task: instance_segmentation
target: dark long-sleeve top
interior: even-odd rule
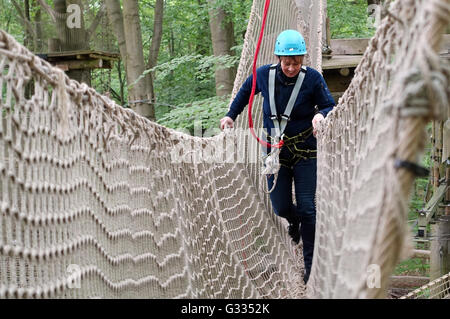
[[[307,68],[304,80],[290,116],[290,119],[286,127],[285,133],[288,137],[292,137],[304,131],[312,126],[312,119],[316,113],[315,106],[317,105],[319,111],[325,118],[332,109],[335,104],[335,102],[322,75],[315,69],[308,67]],[[255,94],[261,93],[264,99],[263,106],[263,123],[264,127],[271,136],[273,131],[274,126],[273,122],[270,118],[271,114],[269,99],[269,76],[270,64],[261,67],[257,69],[257,78]],[[298,76],[291,78],[285,76],[281,69],[281,65],[278,63],[275,80],[275,98],[276,108],[279,116],[281,116],[285,110]],[[243,84],[232,103],[230,109],[226,115],[235,120],[238,115],[242,112],[248,103],[252,88],[253,75],[251,75]],[[306,140],[307,148],[316,149],[317,142],[315,137],[312,135]]]

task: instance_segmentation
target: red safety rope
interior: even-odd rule
[[[257,80],[256,66],[259,52],[262,40],[266,22],[267,15],[270,4],[270,0],[266,0],[265,5],[263,17],[262,25],[257,45],[253,65],[253,74],[252,89],[249,101],[248,113],[249,121],[249,128],[252,134],[257,140],[260,144],[266,147],[275,148],[281,148],[285,142],[282,139],[277,145],[272,145],[260,139],[256,134],[253,127],[252,110],[253,103],[256,87],[256,78]]]

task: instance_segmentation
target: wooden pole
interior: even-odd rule
[[[443,141],[442,156],[442,160],[444,163],[445,173],[446,179],[447,191],[445,197],[445,203],[446,205],[444,214],[449,217],[450,213],[450,175],[450,109],[447,109],[447,120],[443,124]]]
[[[48,51],[49,53],[60,52],[61,50],[61,44],[59,39],[57,38],[51,38],[49,39],[48,40]]]
[[[441,216],[432,227],[432,236],[431,247],[430,270],[430,280],[436,279],[450,272],[450,253],[449,249],[450,237],[450,216]]]
[[[432,177],[433,191],[435,191],[439,186],[439,166],[440,168],[439,152],[440,136],[439,131],[440,123],[437,121],[433,121],[432,124]]]
[[[443,121],[439,121],[435,124],[437,124],[437,139],[436,144],[437,152],[438,170],[439,179],[441,179],[441,177],[445,177],[445,169],[444,167],[445,161],[443,161],[443,141],[444,137],[443,136],[444,126],[444,122]]]
[[[331,48],[331,33],[330,20],[328,16],[326,19],[326,41],[328,48]]]
[[[445,210],[444,212],[445,216],[450,216],[450,186],[449,188],[450,182],[450,161],[448,158],[446,161],[446,166],[445,170],[446,174],[446,180],[447,190],[445,196]]]

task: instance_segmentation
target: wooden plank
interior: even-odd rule
[[[331,47],[333,55],[360,55],[364,54],[370,40],[369,38],[356,38],[352,39],[331,39]],[[446,54],[450,53],[450,34],[444,34],[440,51],[440,54]]]
[[[413,258],[425,258],[423,259],[430,258],[431,254],[429,250],[421,250],[415,249],[413,252]]]
[[[445,54],[449,54],[450,52],[450,34],[444,34],[443,39],[440,50],[440,53],[441,55]]]
[[[445,164],[445,171],[447,190],[445,196],[445,203],[447,203],[445,206],[444,212],[445,216],[450,216],[450,160],[447,160]]]
[[[446,189],[446,185],[442,183],[435,191],[432,197],[428,203],[427,203],[425,208],[422,210],[426,215],[426,220],[428,224],[430,221],[437,211],[438,205],[442,200],[444,198]]]
[[[89,57],[90,54],[94,54],[98,56],[104,57],[105,56],[111,58],[115,58],[119,59],[120,58],[120,54],[110,52],[95,50],[82,50],[78,51],[70,51],[58,52],[42,53],[45,54],[50,58],[69,57],[75,57],[79,55],[80,56],[84,55]]]
[[[450,158],[450,110],[447,110],[447,114],[446,118],[447,118],[446,122],[444,123],[443,132],[443,147],[442,160],[445,161],[449,158]]]
[[[356,38],[354,39],[331,39],[331,47],[333,55],[362,55],[365,51],[368,45],[370,38]]]
[[[322,64],[322,70],[333,69],[354,68],[359,64],[363,56],[359,55],[334,55],[329,59],[323,59]]]
[[[94,60],[70,60],[60,63],[60,65],[67,65],[68,69],[71,70],[79,70],[90,69],[103,68],[103,60],[101,59],[98,59]]]
[[[432,197],[427,203],[425,208],[419,211],[418,220],[418,231],[420,236],[424,237],[428,237],[427,231],[427,227],[432,219],[436,214],[439,204],[443,199],[445,195],[446,185],[442,183],[434,192]]]
[[[90,58],[99,59],[115,61],[117,61],[121,59],[117,56],[109,56],[103,55],[96,53],[92,53],[88,55]]]
[[[391,276],[390,281],[390,287],[401,288],[418,288],[423,286],[429,283],[430,279],[431,278],[420,276]]]

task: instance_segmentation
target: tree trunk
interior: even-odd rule
[[[62,51],[70,51],[85,50],[89,48],[89,43],[85,40],[87,39],[83,13],[83,8],[81,0],[58,0],[54,0],[55,11],[61,14],[63,18],[57,18],[56,22],[60,40]],[[71,70],[67,71],[67,75],[71,78],[79,82],[83,82],[90,86],[91,86],[91,73],[89,69],[84,70]],[[81,14],[80,18],[80,24],[79,26],[68,28],[67,22],[71,14],[68,14],[67,7],[72,4],[78,5],[80,9],[79,12]]]
[[[205,18],[205,20],[202,19],[202,23],[197,33],[196,48],[196,53],[202,55],[207,56],[205,55],[210,55],[210,48],[209,41],[204,40],[210,38],[210,32],[208,22]],[[206,0],[197,0],[197,2],[199,10],[206,5]]]
[[[122,106],[125,102],[124,91],[124,80],[122,74],[121,64],[120,61],[117,64],[118,75],[120,86],[120,102]],[[125,62],[124,60],[123,62]]]
[[[210,25],[214,56],[233,55],[232,49],[234,42],[234,30],[232,20],[224,9],[217,4],[215,0],[208,0],[209,6]],[[224,69],[216,70],[215,74],[216,88],[216,92],[217,96],[221,96],[230,94],[233,88],[235,73],[235,68]]]
[[[156,64],[159,53],[162,36],[163,21],[164,5],[164,0],[156,0],[154,12],[154,22],[153,35],[152,39],[149,53],[149,57],[147,65],[147,69],[152,69]],[[147,76],[148,89],[150,97],[151,103],[154,103],[156,99],[154,93],[153,74],[149,73]],[[154,109],[154,104],[152,104],[152,105]]]
[[[75,4],[79,6],[81,15],[80,19],[81,23],[81,27],[68,28],[69,32],[69,40],[66,49],[72,51],[85,50],[89,49],[89,44],[84,20],[82,0],[66,0],[67,5]],[[91,69],[82,69],[80,70],[70,70],[66,73],[70,78],[74,79],[81,83],[82,82],[86,83],[87,85],[91,86]]]
[[[13,0],[12,1],[12,3],[16,10],[20,18],[20,20],[19,20],[23,26],[24,32],[24,46],[28,48],[29,50],[33,51],[35,50],[34,41],[35,39],[34,30],[31,23],[30,12],[30,8],[29,1],[27,0],[24,1],[24,6],[23,11],[21,6],[17,1]]]
[[[32,33],[31,35],[27,28],[26,29],[26,36],[24,40],[24,43],[26,47],[30,48],[31,51],[35,50],[35,48],[31,48],[30,45],[33,41],[34,43]],[[25,0],[24,3],[24,9],[25,19],[29,22],[27,23],[31,23],[30,12],[30,7],[29,0]]]
[[[43,43],[42,39],[43,35],[42,28],[41,11],[41,7],[33,1],[33,4],[37,6],[36,11],[34,18],[35,28],[36,37],[35,44],[35,48],[36,52],[42,52],[43,48]]]
[[[67,30],[66,21],[64,18],[62,19],[58,17],[56,19],[56,29],[58,33],[61,45],[61,49],[66,47],[67,46],[68,38],[68,34]],[[66,12],[66,4],[65,0],[54,0],[54,9],[56,12],[64,15]]]
[[[127,62],[127,53],[125,35],[124,26],[124,22],[121,8],[119,0],[105,0],[107,11],[109,21],[112,27],[118,43],[121,57],[124,64],[125,71],[126,73],[127,66],[126,68]]]
[[[145,77],[136,82],[137,79],[142,75],[145,70],[145,66],[143,52],[143,47],[139,13],[138,0],[128,0],[123,2],[124,31],[125,31],[127,59],[127,69],[128,99],[131,107],[139,114],[152,120],[155,120],[155,116],[154,109],[148,101],[149,97],[147,93],[147,85]]]

